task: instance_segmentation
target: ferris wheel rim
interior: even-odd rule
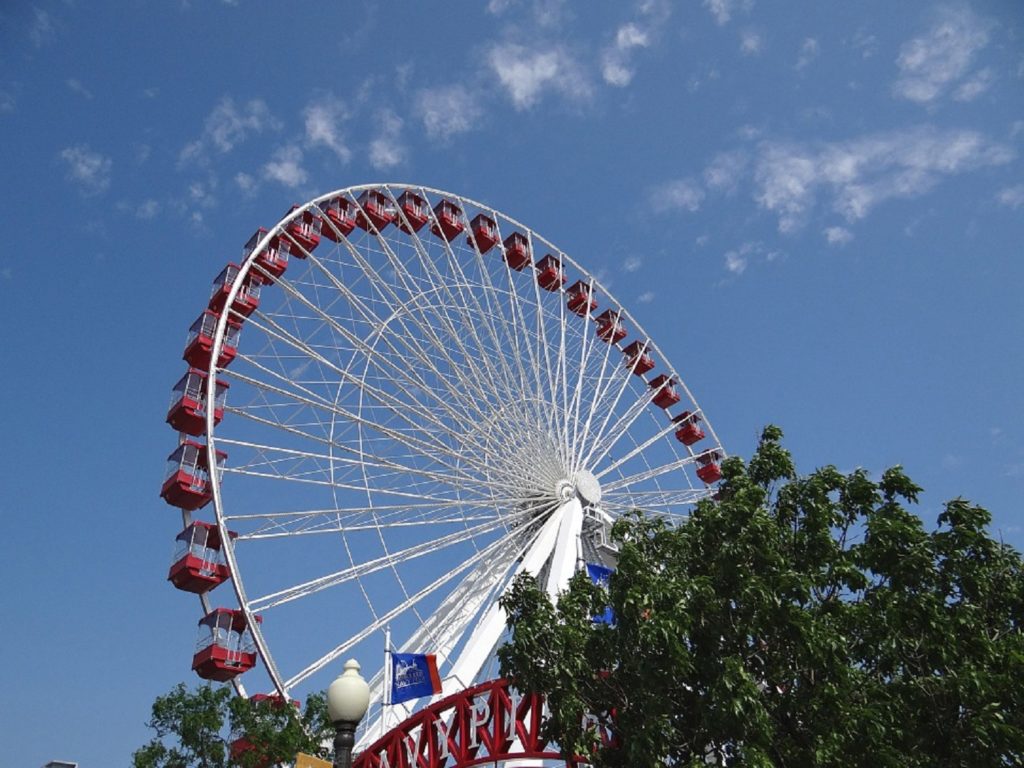
[[[212,402],[221,368],[216,363],[223,347],[231,307],[244,283],[253,271],[256,259],[274,238],[282,237],[294,243],[286,231],[289,225],[308,212],[315,211],[323,215],[321,205],[339,196],[354,201],[357,195],[370,190],[383,190],[393,204],[397,201],[398,191],[413,190],[425,197],[458,201],[465,212],[470,208],[488,212],[495,220],[499,219],[525,233],[531,244],[541,243],[594,289],[599,291],[633,328],[635,338],[645,340],[645,348],[658,356],[662,369],[682,388],[689,402],[698,403],[668,358],[623,303],[619,301],[585,268],[556,245],[521,222],[494,208],[464,196],[422,185],[389,182],[364,184],[345,187],[320,195],[296,207],[267,231],[239,267],[225,299],[224,309],[219,312],[214,334],[209,374],[205,383],[208,402]],[[235,553],[235,545],[228,533],[229,516],[222,495],[222,480],[220,472],[212,470],[210,486],[214,511],[232,578],[232,585],[239,607],[244,613],[260,656],[274,685],[282,696],[288,696],[288,680],[282,676],[252,609]],[[213,410],[208,408],[205,414],[207,450],[213,456],[217,449],[217,430]],[[710,437],[708,443],[724,457],[720,441],[702,408],[693,411],[701,417]],[[383,236],[375,227],[367,233],[381,240]],[[564,298],[566,290],[563,285],[556,293]],[[534,283],[534,292],[540,291]]]

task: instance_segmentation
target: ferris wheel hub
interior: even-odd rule
[[[564,478],[557,482],[555,490],[556,497],[562,502],[566,502],[578,495],[585,504],[598,504],[603,496],[599,482],[590,470],[579,470],[572,480]]]
[[[575,480],[575,489],[583,501],[592,504],[597,504],[601,501],[602,495],[601,486],[593,473],[586,469],[582,469],[577,472]]]

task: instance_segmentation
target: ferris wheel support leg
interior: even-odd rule
[[[579,556],[579,542],[582,530],[583,510],[579,497],[575,495],[558,509],[561,518],[555,548],[551,561],[546,589],[553,601],[557,600],[559,594],[567,589],[569,581],[576,572]]]
[[[442,683],[442,693],[434,698],[440,698],[460,690],[476,678],[496,646],[506,626],[506,615],[496,600],[487,610],[452,667],[449,674]],[[533,544],[529,547],[514,574],[526,572],[536,576],[551,555],[558,542],[567,504],[563,504],[546,521]]]

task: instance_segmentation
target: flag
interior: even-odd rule
[[[433,695],[441,692],[441,684],[436,662],[436,655],[430,654],[391,653],[391,690],[390,703],[395,704],[412,699]]]
[[[609,577],[613,573],[613,569],[603,566],[587,562],[586,567],[587,573],[593,583],[603,587],[607,589]],[[613,611],[611,607],[606,607],[603,613],[593,616],[593,623],[613,624],[615,620]]]

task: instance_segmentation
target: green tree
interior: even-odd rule
[[[292,763],[298,751],[330,759],[331,738],[334,732],[327,713],[326,698],[322,693],[309,696],[303,712],[274,698],[257,701],[234,696],[231,687],[204,685],[190,691],[182,683],[155,700],[149,725],[156,737],[133,754],[133,768],[255,768]]]
[[[1024,765],[1024,566],[1019,553],[988,535],[989,513],[959,498],[947,504],[932,533],[903,504],[915,503],[920,489],[896,466],[874,483],[862,469],[846,475],[829,466],[799,478],[777,427],[767,427],[748,466],[735,457],[724,462],[720,499],[700,502],[688,523],[674,527],[639,513],[617,522],[611,534],[620,547],[618,566],[605,591],[579,574],[555,607],[531,577],[519,578],[503,601],[514,636],[499,652],[503,671],[520,689],[546,694],[549,708],[548,733],[569,753],[584,755],[596,766],[872,766],[993,766]],[[596,729],[583,726],[587,712],[615,734],[613,745],[601,744]],[[614,626],[592,621],[608,604],[615,614]]]

